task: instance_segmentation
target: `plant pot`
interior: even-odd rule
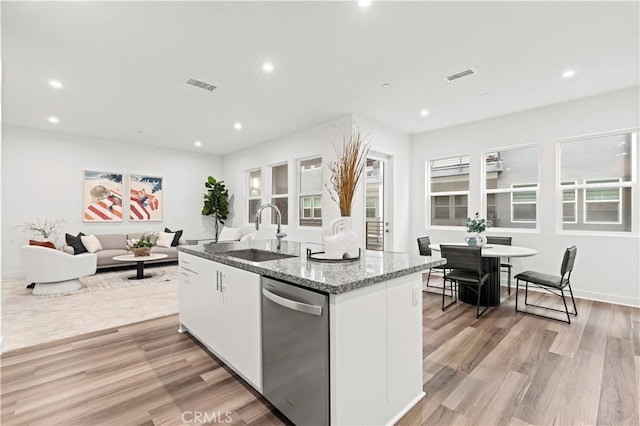
[[[481,247],[485,245],[486,243],[486,237],[481,233],[476,233],[472,236],[470,236],[465,238],[465,242],[470,246],[477,246]]]
[[[149,247],[140,247],[138,248],[132,248],[131,250],[133,253],[135,258],[136,257],[146,256],[150,255],[150,252],[151,248]]]

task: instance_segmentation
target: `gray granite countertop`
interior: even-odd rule
[[[276,240],[255,240],[244,242],[209,243],[204,242],[194,245],[177,247],[179,251],[266,276],[320,291],[325,293],[338,294],[394,278],[425,270],[437,265],[445,264],[445,260],[422,256],[391,252],[363,250],[360,259],[354,261],[341,263],[327,263],[307,259],[306,254],[308,248],[315,252],[323,251],[323,244],[283,241],[281,253],[297,256],[288,258],[261,262],[254,262],[226,255],[224,252],[245,249],[254,249],[270,251],[276,251]]]

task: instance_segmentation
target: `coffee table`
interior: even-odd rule
[[[137,274],[128,278],[129,279],[143,279],[151,277],[153,275],[144,275],[144,262],[149,261],[163,259],[169,256],[166,254],[152,254],[145,256],[139,256],[137,257],[132,254],[125,255],[121,255],[111,258],[116,261],[127,262],[137,262]]]

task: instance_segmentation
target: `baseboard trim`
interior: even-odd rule
[[[12,272],[4,273],[2,275],[2,280],[19,279],[24,279],[24,273],[21,271],[16,271]]]
[[[417,404],[426,396],[426,393],[423,391],[413,400],[402,410],[396,415],[391,420],[388,424],[389,425],[394,425],[404,416]]]
[[[627,306],[636,308],[640,308],[640,299],[635,299],[631,297],[613,295],[604,293],[573,289],[574,297],[576,298],[614,304],[623,306]],[[529,291],[545,293],[547,292],[542,289],[530,286]],[[512,290],[515,290],[515,279],[512,283]],[[502,284],[502,287],[507,287],[507,284]]]

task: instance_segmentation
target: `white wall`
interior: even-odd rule
[[[571,285],[577,296],[627,305],[640,306],[640,243],[637,219],[634,225],[634,235],[614,236],[566,234],[558,235],[556,229],[555,191],[556,185],[556,142],[560,139],[601,132],[640,127],[639,90],[634,88],[548,107],[418,135],[412,137],[411,188],[411,238],[430,234],[433,242],[463,241],[466,233],[462,226],[459,230],[425,229],[425,159],[463,153],[471,154],[469,212],[481,211],[480,172],[482,150],[531,143],[540,145],[540,201],[538,207],[539,233],[510,231],[514,245],[530,247],[540,251],[535,257],[516,259],[514,274],[525,269],[541,270],[558,275],[564,248],[574,244],[579,248]],[[636,194],[634,205],[638,210],[640,197]],[[411,250],[417,253],[417,244]]]
[[[134,144],[4,125],[2,136],[2,206],[2,273],[2,277],[17,276],[22,272],[17,249],[29,239],[18,227],[24,220],[64,218],[68,223],[56,243],[64,242],[64,231],[75,235],[79,232],[94,233],[141,232],[150,227],[158,232],[166,227],[184,230],[183,238],[213,238],[206,232],[201,220],[202,196],[205,190],[204,183],[208,175],[221,176],[221,157],[210,155]],[[110,171],[126,174],[137,173],[163,177],[164,209],[163,222],[131,223],[127,220],[119,223],[82,223],[83,170]]]
[[[234,196],[232,226],[239,226],[248,224],[246,199],[247,193],[247,171],[261,166],[263,181],[263,203],[269,202],[269,166],[285,162],[289,163],[289,224],[284,228],[290,240],[314,242],[322,242],[323,234],[320,228],[298,227],[297,198],[297,160],[313,157],[323,156],[323,181],[328,182],[330,175],[326,166],[328,162],[336,158],[334,144],[341,147],[343,131],[349,132],[354,124],[358,126],[364,135],[369,134],[371,139],[371,149],[394,157],[403,165],[408,164],[410,149],[410,137],[405,134],[365,118],[348,115],[253,147],[224,157],[224,173],[226,185]],[[354,230],[360,235],[364,248],[364,177],[355,196],[352,214]],[[330,221],[340,216],[338,206],[330,198],[325,187],[323,194],[323,229],[327,229]],[[401,167],[401,171],[397,173],[396,182],[398,198],[406,202],[408,198],[408,169]],[[269,212],[264,210],[261,229],[258,238],[273,238],[275,226],[270,225]],[[400,229],[408,223],[408,212],[403,207],[395,215],[401,218],[404,222]],[[399,242],[403,239],[396,233]],[[398,243],[404,248],[404,243]]]

